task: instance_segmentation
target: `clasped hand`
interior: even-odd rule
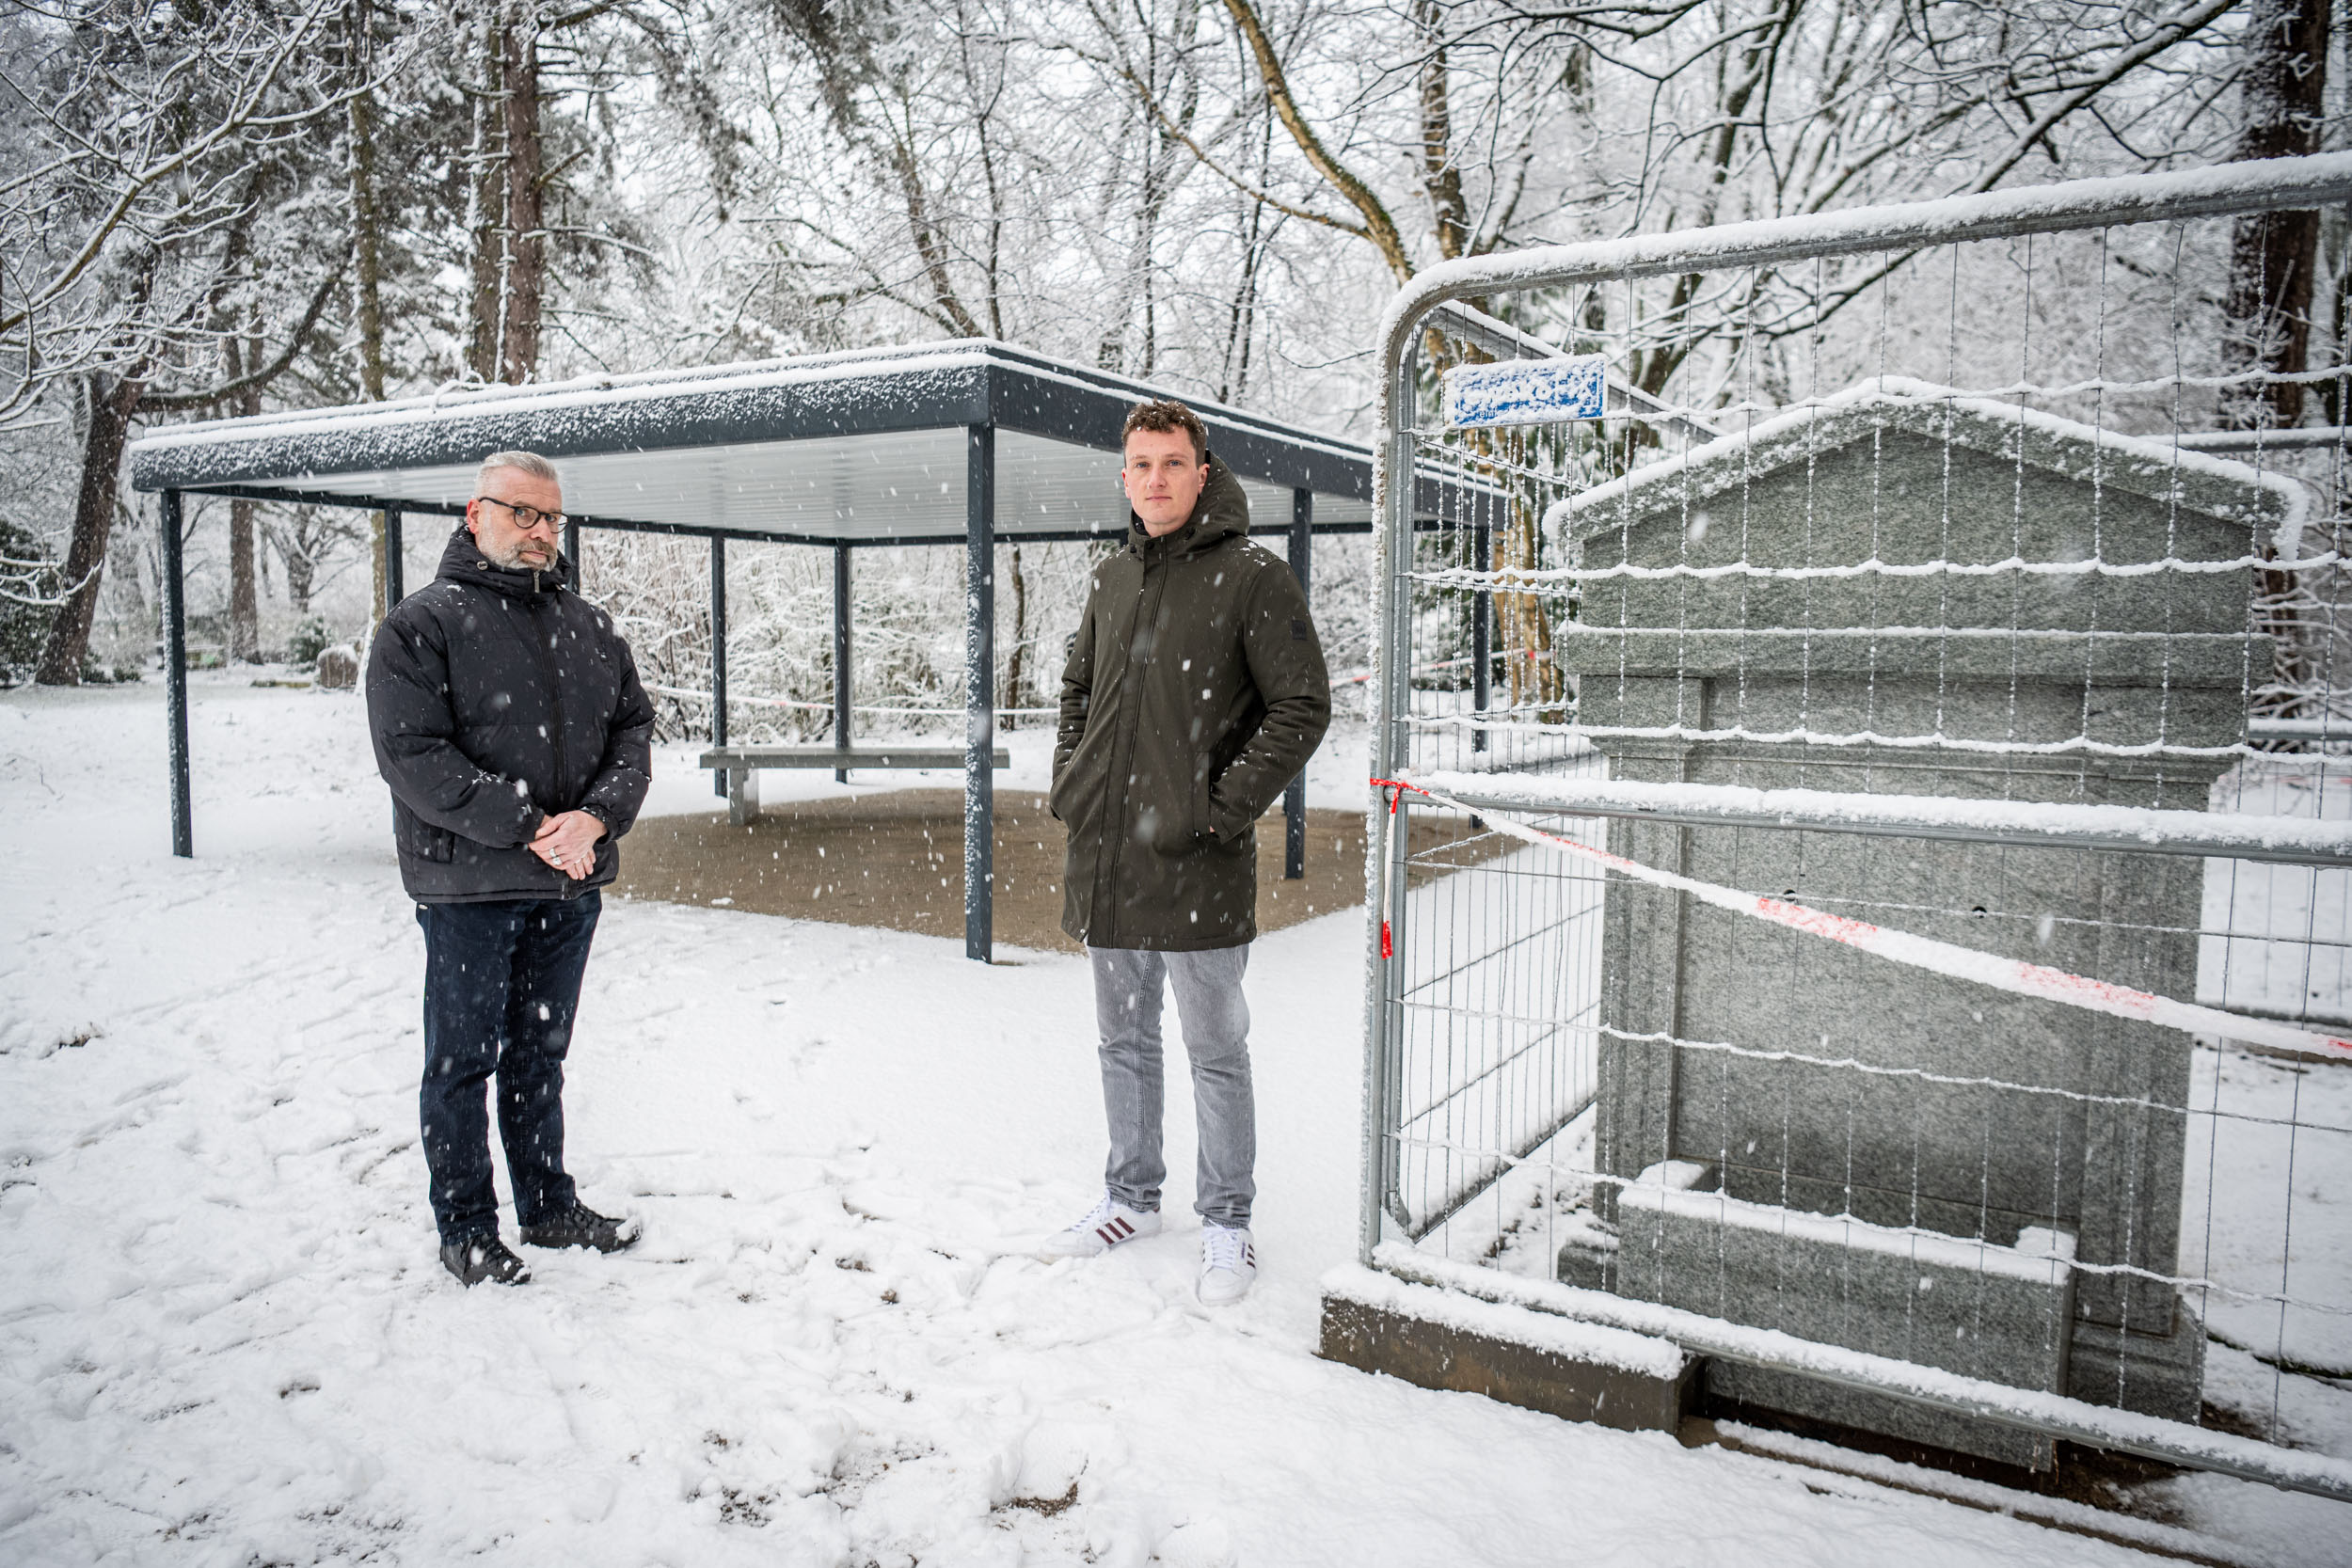
[[[595,867],[595,845],[605,833],[604,824],[592,814],[577,810],[546,816],[529,846],[532,852],[574,880],[583,879]]]

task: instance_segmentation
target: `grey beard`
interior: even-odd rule
[[[546,561],[535,565],[525,561],[523,554],[523,541],[517,541],[502,553],[477,536],[477,544],[493,564],[509,570],[547,570],[554,564],[553,554]]]

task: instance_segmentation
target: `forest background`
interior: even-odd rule
[[[157,509],[124,487],[124,442],[170,421],[950,338],[995,338],[1361,440],[1371,435],[1374,325],[1394,287],[1438,261],[1515,247],[2347,146],[2345,28],[2327,0],[60,0],[0,3],[0,683],[136,678],[157,657]],[[199,500],[184,518],[195,658],[307,662],[323,645],[361,640],[382,612],[383,569],[368,519],[334,510]],[[730,559],[731,734],[746,738],[821,736],[831,690],[829,553],[778,546]],[[2352,227],[2337,210],[2240,223],[2213,304],[2257,372],[2345,363]],[[1625,376],[1658,391],[1704,346],[1749,385],[1786,386],[1788,344],[1684,279],[1647,294],[1522,295],[1492,306],[1551,343],[1633,342]],[[582,585],[621,620],[675,737],[707,726],[706,566],[700,543],[595,535]],[[886,549],[863,558],[856,584],[861,704],[960,707],[961,552]],[[1010,710],[1049,705],[1092,547],[1035,544],[999,552],[998,692]],[[1367,546],[1319,547],[1316,600],[1336,674],[1364,661]],[[2342,423],[2332,384],[2265,383],[2220,414],[2237,424]],[[2066,307],[2005,298],[1969,302],[2000,312]]]

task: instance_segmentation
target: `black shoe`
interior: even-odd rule
[[[446,1269],[467,1288],[485,1281],[512,1286],[527,1282],[531,1276],[530,1267],[492,1232],[440,1246],[440,1258]]]
[[[638,1221],[606,1217],[575,1201],[567,1210],[539,1223],[522,1226],[519,1236],[525,1243],[547,1248],[588,1247],[603,1253],[617,1252],[633,1244],[642,1233]]]

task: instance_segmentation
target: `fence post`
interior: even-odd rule
[[[1408,336],[1390,372],[1381,441],[1375,451],[1375,569],[1380,610],[1375,680],[1373,764],[1375,776],[1392,779],[1402,763],[1403,724],[1389,720],[1401,673],[1409,671],[1408,608],[1402,584],[1410,568],[1416,481],[1411,433],[1417,356]],[[1385,1196],[1389,1187],[1393,1016],[1390,998],[1393,916],[1389,882],[1402,883],[1402,845],[1387,843],[1387,834],[1403,830],[1403,809],[1392,816],[1375,792],[1367,805],[1367,954],[1364,1134],[1359,1247],[1360,1260],[1368,1266],[1382,1236]]]
[[[1491,499],[1480,494],[1471,497],[1475,566],[1483,583],[1472,594],[1472,646],[1474,714],[1482,723],[1471,729],[1470,750],[1476,753],[1488,750],[1489,736],[1482,724],[1491,703],[1491,683],[1493,600],[1491,588],[1483,584],[1492,566],[1492,537]]]
[[[1303,879],[1305,873],[1306,825],[1306,788],[1304,765],[1299,774],[1289,783],[1284,793],[1285,842],[1284,879]],[[1289,562],[1311,606],[1312,491],[1303,487],[1294,488],[1289,541]]]
[[[727,743],[725,539],[714,533],[709,540],[710,558],[709,620],[710,627],[711,710],[710,732],[713,750],[723,748]],[[714,769],[715,793],[723,799],[728,796],[731,778],[730,769]]]
[[[966,958],[987,963],[993,954],[993,549],[994,432],[992,424],[967,426],[967,550],[965,822],[964,827]]]
[[[167,488],[160,497],[160,530],[164,554],[165,641],[164,656],[167,678],[173,856],[192,859],[192,807],[188,727],[182,492]]]
[[[384,578],[387,600],[387,614],[405,598],[404,514],[396,507],[387,507],[383,513]]]
[[[851,629],[851,550],[847,541],[834,543],[834,742],[836,750],[847,752],[851,744],[853,681]],[[835,769],[835,783],[847,784],[849,768]]]

